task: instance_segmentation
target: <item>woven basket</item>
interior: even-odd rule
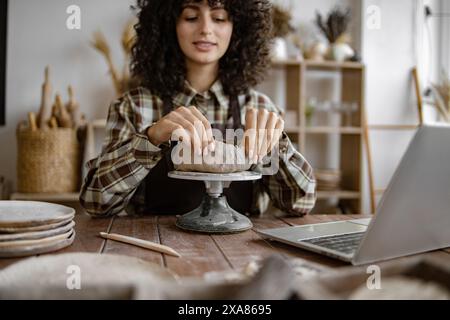
[[[75,129],[60,128],[56,129],[31,131],[32,130],[17,130],[18,153],[17,162],[18,186],[18,192],[23,193],[63,193],[78,192],[80,186],[81,164],[81,149]]]

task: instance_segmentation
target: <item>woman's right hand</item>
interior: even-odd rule
[[[147,134],[150,142],[156,146],[170,140],[178,141],[179,140],[191,147],[193,151],[200,155],[207,155],[209,151],[214,151],[215,147],[215,144],[210,123],[196,107],[192,106],[188,108],[184,107],[178,108],[162,118],[148,129]]]

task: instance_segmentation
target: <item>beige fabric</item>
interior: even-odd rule
[[[378,263],[379,272],[375,269],[371,270],[366,266],[340,268],[333,272],[328,273],[300,282],[294,286],[297,296],[303,299],[329,299],[333,300],[348,299],[372,299],[376,300],[383,299],[441,299],[450,295],[450,267],[447,254],[439,252],[429,254],[402,258]]]
[[[76,253],[27,259],[0,271],[0,299],[131,299],[136,300],[145,299],[286,299],[290,297],[290,285],[293,275],[289,266],[282,258],[274,257],[265,261],[259,273],[252,278],[248,277],[240,280],[230,282],[225,280],[211,282],[197,278],[179,279],[167,270],[153,263],[139,259],[125,256],[82,253]],[[80,290],[68,288],[68,283],[73,285],[74,270],[78,270],[80,278]]]
[[[366,284],[362,285],[351,294],[349,298],[351,300],[429,300],[450,300],[450,292],[443,287],[433,282],[427,282],[403,276],[398,276],[396,277],[390,277],[382,280],[382,287],[378,290],[369,290]]]
[[[307,261],[296,259],[288,261],[280,256],[272,256],[260,263],[249,265],[242,274],[233,276],[233,281],[218,275],[209,280],[205,278],[178,278],[167,270],[156,264],[139,259],[125,256],[77,253],[33,258],[15,264],[0,272],[0,299],[182,299],[252,299],[256,300],[273,299],[335,299],[362,298],[373,299],[394,298],[414,298],[435,299],[447,297],[450,289],[448,259],[440,260],[416,259],[383,263],[381,283],[383,290],[373,290],[369,293],[357,290],[366,287],[368,276],[366,267],[357,268],[353,267],[340,268],[335,271],[324,269]],[[80,282],[81,288],[72,290],[67,286],[74,275],[73,267],[79,267]]]
[[[141,287],[153,288],[153,291],[145,291],[149,298],[158,298],[163,282],[176,283],[175,276],[165,269],[153,263],[131,257],[114,255],[83,253],[72,253],[68,254],[31,258],[17,263],[5,269],[0,272],[0,299],[19,299],[23,298],[38,299],[117,298],[131,298],[130,293],[134,298]],[[81,290],[76,290],[78,275]]]

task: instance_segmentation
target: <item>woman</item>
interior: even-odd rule
[[[311,167],[299,152],[295,150],[284,131],[284,123],[278,110],[268,97],[252,89],[261,81],[270,61],[271,17],[271,6],[268,0],[138,0],[139,21],[136,27],[137,37],[133,51],[132,72],[143,86],[129,92],[112,104],[109,111],[106,140],[100,156],[88,163],[89,170],[81,191],[80,200],[87,212],[94,216],[114,215],[125,209],[130,214],[183,214],[197,207],[205,193],[204,182],[174,180],[166,176],[174,168],[170,158],[171,138],[175,131],[180,132],[183,143],[189,143],[198,156],[214,152],[215,144],[211,129],[244,129],[248,137],[245,146],[245,154],[253,164],[252,170],[260,170],[262,157],[279,149],[279,171],[256,182],[235,182],[225,192],[230,206],[241,213],[262,214],[267,208],[269,197],[274,206],[289,214],[302,216],[312,209],[316,201],[315,184]]]

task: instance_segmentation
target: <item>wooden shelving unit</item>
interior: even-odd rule
[[[362,186],[363,168],[362,161],[364,124],[363,120],[364,114],[364,92],[365,68],[363,64],[354,62],[348,62],[340,63],[332,61],[317,62],[313,61],[284,60],[286,61],[274,60],[271,68],[284,70],[286,78],[286,111],[295,112],[296,118],[294,124],[285,129],[293,142],[297,144],[300,152],[308,158],[306,143],[313,135],[340,135],[340,168],[333,168],[341,170],[342,176],[339,190],[331,191],[324,191],[318,190],[318,202],[337,198],[338,203],[337,207],[345,208],[345,212],[362,213]],[[306,108],[307,94],[306,89],[307,74],[314,71],[337,72],[341,74],[342,83],[341,96],[341,101],[357,103],[358,109],[352,113],[351,122],[344,126],[319,126],[307,125],[306,116]],[[334,213],[337,211],[325,211],[319,204],[313,213]]]

